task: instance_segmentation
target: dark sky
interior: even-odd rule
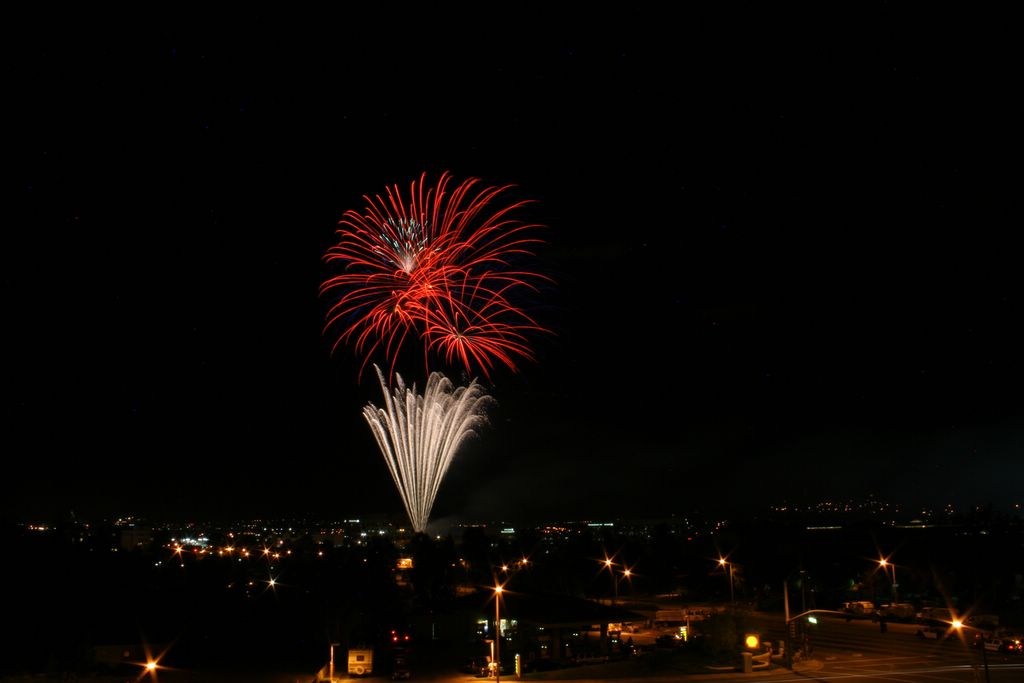
[[[4,513],[17,518],[59,515],[251,516],[401,512],[399,497],[360,410],[381,393],[349,346],[331,358],[318,285],[331,273],[322,260],[341,215],[392,184],[406,186],[423,172],[518,186],[545,240],[532,265],[558,283],[535,303],[555,334],[536,339],[537,362],[493,376],[491,426],[458,455],[438,499],[434,517],[522,519],[667,514],[698,508],[735,515],[771,503],[875,494],[911,504],[1019,503],[1024,485],[1024,423],[1019,122],[1010,21],[994,14],[916,15],[885,2],[824,11],[816,7],[664,11],[657,5],[602,13],[591,3],[559,16],[544,4],[458,10],[427,2],[414,11],[214,15],[188,12],[19,16],[10,25],[5,90],[11,208],[2,234]]]

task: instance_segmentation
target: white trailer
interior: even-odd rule
[[[373,670],[373,649],[367,648],[361,649],[350,649],[348,653],[348,674],[358,676],[366,676],[371,674]]]

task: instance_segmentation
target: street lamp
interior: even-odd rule
[[[893,603],[898,603],[898,584],[896,578],[896,566],[894,563],[890,563],[887,558],[882,558],[877,561],[880,567],[888,578],[888,567],[892,567],[892,583]]]
[[[144,669],[135,681],[141,681],[147,674],[154,683],[158,680],[157,671],[166,668],[159,663],[167,653],[167,648],[154,657],[148,644],[143,641],[143,646],[145,657],[145,662],[137,662]]]
[[[495,679],[495,683],[500,683],[500,671],[501,667],[500,660],[500,637],[501,633],[500,624],[500,601],[503,588],[500,584],[496,584],[494,589],[495,591],[495,622],[494,645]]]
[[[724,568],[724,567],[728,566],[729,577],[730,593],[730,602],[734,604],[734,593],[733,570],[733,563],[729,562],[724,558],[720,557],[718,561],[719,565]]]
[[[333,683],[334,680],[335,662],[334,652],[336,647],[340,645],[340,643],[332,642],[330,645],[329,675],[329,677]]]
[[[613,582],[613,592],[614,596],[612,604],[616,606],[618,599],[618,580],[615,574],[614,568],[615,564],[611,559],[606,557],[604,561],[604,566],[608,569]]]
[[[985,632],[979,629],[966,625],[959,619],[954,619],[951,623],[952,627],[956,630],[961,637],[961,640],[966,643],[963,634],[964,629],[976,631],[982,634],[982,638],[979,644],[982,654],[982,659],[986,683],[990,683],[989,669],[984,639]]]

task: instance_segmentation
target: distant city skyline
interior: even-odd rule
[[[1024,516],[1024,499],[1002,506],[980,501],[965,505],[923,506],[869,496],[865,498],[832,499],[797,503],[781,501],[756,509],[748,509],[732,517],[698,509],[682,510],[662,515],[625,514],[536,518],[474,518],[449,515],[432,519],[427,533],[444,533],[443,529],[470,526],[502,526],[540,527],[552,524],[590,525],[595,527],[668,522],[701,526],[710,523],[730,523],[749,518],[765,520],[806,517],[848,519],[872,519],[884,523],[906,522],[921,519],[933,522],[971,517],[981,513],[1011,518]],[[29,516],[7,521],[16,524],[42,523],[50,525],[62,522],[99,522],[123,526],[140,524],[161,526],[200,525],[321,525],[328,524],[351,525],[368,525],[383,524],[396,527],[412,527],[405,510],[381,511],[377,510],[342,516],[294,513],[278,515],[213,517],[182,513],[158,516],[128,513],[92,515],[70,509],[62,514]]]

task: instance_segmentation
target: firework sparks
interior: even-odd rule
[[[390,391],[381,369],[375,366],[384,396],[384,408],[378,408],[371,403],[364,408],[364,415],[371,428],[400,494],[414,530],[424,533],[440,485],[458,449],[465,440],[475,435],[477,428],[486,422],[486,408],[492,400],[475,381],[464,387],[457,387],[440,373],[431,373],[422,395],[417,394],[415,386],[407,388],[399,374],[395,375],[395,386]]]
[[[338,243],[327,251],[325,262],[342,265],[342,272],[321,283],[321,295],[336,296],[327,313],[324,333],[336,335],[332,351],[349,342],[364,359],[360,375],[376,354],[384,355],[391,376],[399,353],[409,340],[420,341],[428,371],[430,357],[488,376],[498,363],[518,371],[518,361],[535,359],[527,342],[529,334],[548,331],[517,304],[524,292],[534,292],[548,278],[515,266],[521,258],[531,256],[540,240],[529,235],[537,226],[514,217],[529,201],[518,201],[502,207],[499,200],[510,187],[481,187],[475,177],[454,186],[450,175],[444,172],[435,186],[428,187],[424,173],[404,196],[397,185],[387,188],[384,196],[364,197],[367,206],[361,211],[348,210],[339,222]]]
[[[339,222],[338,241],[324,256],[326,263],[341,266],[341,272],[321,283],[320,296],[332,296],[323,332],[335,334],[332,355],[341,344],[351,344],[363,360],[360,377],[374,356],[382,355],[389,365],[387,375],[374,363],[384,396],[384,408],[368,405],[363,409],[415,530],[424,533],[439,488],[458,448],[486,422],[485,410],[492,400],[476,381],[458,388],[440,372],[430,372],[431,358],[487,376],[499,363],[516,372],[519,361],[535,359],[527,339],[532,333],[548,331],[518,304],[525,294],[534,292],[549,279],[517,266],[541,241],[529,235],[536,226],[515,217],[528,201],[500,204],[507,187],[481,187],[477,178],[455,185],[445,172],[435,186],[428,187],[423,173],[404,196],[397,185],[387,188],[384,196],[367,197],[363,211],[347,211]],[[407,387],[394,369],[399,354],[409,341],[419,342],[429,375],[422,395]],[[390,390],[386,377],[396,381]]]

